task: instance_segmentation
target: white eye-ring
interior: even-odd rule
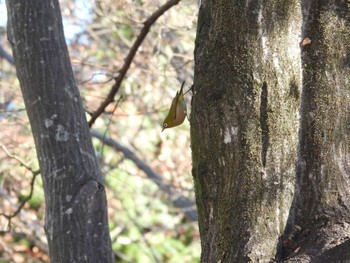
[[[166,129],[168,125],[169,124],[165,123],[163,125]]]

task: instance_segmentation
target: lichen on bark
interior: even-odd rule
[[[292,196],[294,177],[294,163],[296,155],[300,77],[299,41],[298,36],[301,23],[300,7],[297,1],[233,1],[223,0],[218,2],[202,1],[199,13],[197,35],[195,50],[195,75],[194,79],[191,122],[191,136],[193,160],[193,172],[202,244],[202,262],[230,262],[265,261],[275,256],[279,237],[283,232]]]

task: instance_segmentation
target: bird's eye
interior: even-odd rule
[[[167,128],[168,124],[166,123],[163,124],[164,128]]]

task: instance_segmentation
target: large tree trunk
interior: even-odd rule
[[[106,199],[102,176],[95,156],[80,96],[74,79],[63,32],[62,22],[58,0],[43,1],[31,0],[7,0],[8,16],[9,20],[8,27],[9,39],[12,45],[16,68],[32,130],[35,141],[44,187],[46,204],[46,231],[49,247],[51,262],[113,262],[108,228]]]
[[[193,157],[193,172],[202,248],[202,262],[268,262],[278,252],[279,238],[283,233],[293,195],[295,176],[295,165],[298,128],[298,115],[300,84],[300,66],[299,35],[301,24],[301,11],[297,0],[269,1],[240,1],[224,0],[214,1],[202,0],[199,13],[195,55],[195,77],[194,81],[191,122],[191,134]]]
[[[338,254],[336,249],[327,252],[326,250],[340,244],[350,236],[350,89],[350,1],[328,1],[302,0],[303,19],[301,52],[303,69],[303,78],[301,108],[301,123],[299,152],[297,166],[297,179],[294,203],[287,232],[291,239],[287,248],[287,255],[300,248],[300,255],[295,255],[295,262],[314,260],[314,262],[350,262],[350,243],[344,244],[348,248]]]

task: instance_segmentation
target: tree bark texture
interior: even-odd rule
[[[59,4],[57,0],[38,1],[34,0],[7,0],[8,18],[8,37],[12,45],[16,68],[35,142],[44,186],[46,206],[46,219],[45,226],[49,247],[51,262],[112,262],[112,256],[111,245],[108,228],[106,199],[102,176],[94,152],[80,96],[74,78],[64,37]]]
[[[299,150],[297,166],[297,177],[295,193],[295,198],[291,212],[288,233],[293,233],[293,240],[289,247],[289,255],[298,247],[302,248],[302,253],[294,258],[295,262],[299,262],[300,258],[304,260],[318,262],[350,262],[350,246],[348,241],[348,251],[339,258],[333,253],[332,261],[325,260],[323,253],[327,254],[326,250],[340,244],[350,236],[350,93],[350,1],[327,1],[305,0],[302,3],[303,19],[301,52],[303,72],[303,79],[300,116],[301,120]]]
[[[301,79],[299,37],[302,17],[299,1],[294,0],[238,1],[224,0],[214,1],[202,0],[199,12],[197,35],[195,46],[195,75],[194,79],[191,122],[191,134],[193,161],[193,172],[202,249],[201,262],[267,262],[281,251],[278,241],[284,230],[293,196],[298,133],[298,114]]]

